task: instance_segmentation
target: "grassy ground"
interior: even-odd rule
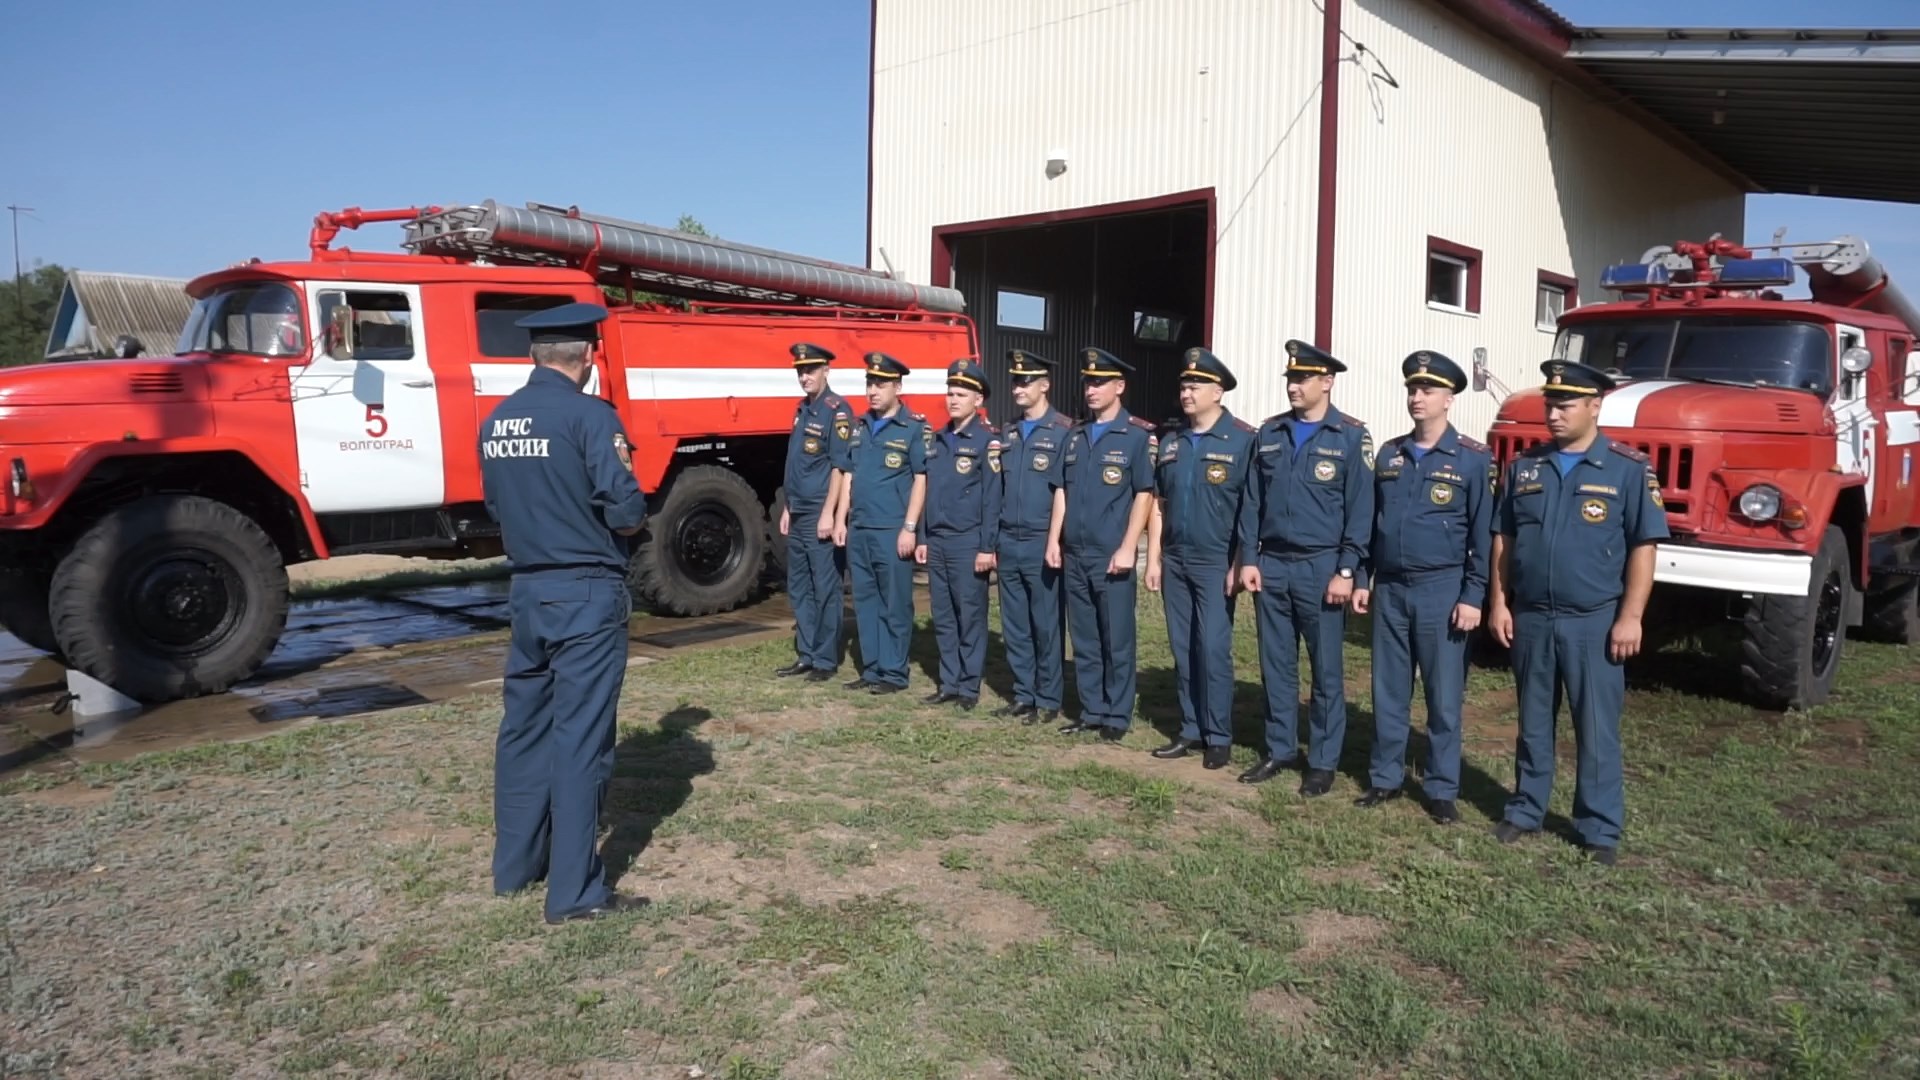
[[[634,669],[625,697],[607,853],[623,887],[651,897],[650,909],[595,924],[544,928],[537,893],[499,900],[489,895],[490,755],[497,699],[483,697],[85,771],[77,780],[14,780],[0,796],[0,821],[15,851],[1,872],[6,1075],[279,1075],[732,1077],[1913,1076],[1920,1070],[1920,780],[1920,686],[1905,650],[1855,645],[1835,704],[1809,715],[1766,716],[1731,702],[1700,656],[1658,655],[1635,667],[1627,724],[1629,821],[1621,866],[1607,872],[1553,834],[1504,848],[1488,836],[1511,773],[1512,694],[1504,671],[1474,673],[1462,825],[1433,827],[1410,798],[1370,812],[1355,809],[1371,727],[1365,649],[1348,651],[1353,728],[1334,795],[1305,803],[1288,777],[1251,790],[1231,778],[1255,757],[1260,701],[1249,613],[1241,615],[1236,767],[1216,773],[1146,755],[1170,723],[1171,679],[1155,597],[1142,596],[1143,721],[1121,746],[1089,743],[989,719],[761,677],[789,657],[784,646],[718,649]]]

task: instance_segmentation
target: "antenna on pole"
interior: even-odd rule
[[[19,244],[18,218],[22,212],[32,212],[33,208],[9,204],[6,208],[12,215],[12,232],[15,273],[16,298],[21,319],[24,324],[25,316],[24,292],[22,286],[22,271]]]

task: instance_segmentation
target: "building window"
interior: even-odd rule
[[[1044,295],[1003,288],[996,292],[996,324],[1002,328],[1045,333],[1049,328],[1049,299]]]
[[[1574,278],[1542,270],[1538,274],[1536,293],[1536,327],[1547,332],[1556,332],[1559,317],[1566,311],[1578,306],[1577,282]]]
[[[1482,252],[1476,249],[1429,235],[1427,245],[1426,299],[1429,306],[1439,310],[1467,314],[1478,314],[1480,310]]]
[[[1136,310],[1133,314],[1134,338],[1140,342],[1150,344],[1173,344],[1178,342],[1184,326],[1184,319],[1178,315],[1156,311]]]

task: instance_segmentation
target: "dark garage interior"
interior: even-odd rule
[[[1184,348],[1205,344],[1209,320],[1211,206],[1202,199],[1158,208],[1034,224],[992,223],[941,230],[954,286],[962,292],[979,331],[982,355],[993,388],[988,413],[997,424],[1013,417],[1005,359],[1008,349],[1022,348],[1044,356],[1067,373],[1054,379],[1052,398],[1056,409],[1077,420],[1086,414],[1077,372],[1081,349],[1090,345],[1108,349],[1134,368],[1123,403],[1130,412],[1161,425],[1180,417],[1176,383]]]

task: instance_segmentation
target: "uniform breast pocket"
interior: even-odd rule
[[[1577,501],[1576,512],[1579,520],[1587,526],[1605,526],[1611,524],[1618,528],[1619,501],[1616,496],[1592,493],[1579,493]]]
[[[970,476],[978,470],[980,464],[978,454],[971,452],[960,452],[955,454],[953,462],[953,471],[960,476]]]
[[[1530,488],[1526,485],[1521,485],[1511,498],[1515,523],[1524,526],[1538,526],[1544,524],[1544,488],[1537,484]]]
[[[1460,482],[1449,479],[1430,479],[1426,482],[1425,501],[1432,516],[1450,521],[1465,514],[1466,507],[1465,488]]]
[[[1309,474],[1314,482],[1324,485],[1339,485],[1343,480],[1347,464],[1341,460],[1329,457],[1319,457],[1310,465]]]

